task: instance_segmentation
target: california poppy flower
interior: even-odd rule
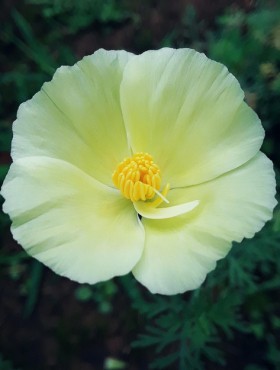
[[[271,161],[260,150],[265,133],[257,116],[245,102],[243,92],[234,76],[222,65],[191,49],[165,49],[148,51],[138,56],[124,51],[110,51],[100,50],[71,67],[62,66],[33,98],[20,106],[13,128],[12,156],[13,162],[1,191],[5,199],[4,211],[11,216],[13,236],[29,253],[59,274],[79,282],[92,284],[132,272],[136,278],[153,293],[174,294],[197,288],[202,284],[208,272],[215,268],[216,262],[227,254],[233,242],[252,237],[271,217],[275,203],[275,177]]]

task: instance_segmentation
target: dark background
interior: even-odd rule
[[[153,297],[132,280],[130,276],[94,286],[80,285],[56,275],[28,256],[13,240],[9,231],[10,222],[7,216],[0,214],[0,370],[20,369],[25,370],[88,370],[122,368],[134,370],[153,368],[188,369],[243,369],[247,370],[280,369],[280,268],[279,239],[280,217],[277,209],[274,218],[259,236],[241,247],[237,246],[227,260],[220,263],[214,277],[212,273],[204,286],[197,292],[171,298]],[[124,49],[137,53],[165,46],[178,47],[192,47],[225,64],[238,79],[245,91],[247,101],[259,114],[267,133],[262,150],[274,161],[276,170],[280,163],[279,139],[280,95],[280,6],[278,1],[255,1],[251,0],[229,1],[184,0],[174,1],[127,1],[123,0],[91,1],[5,0],[1,2],[0,107],[0,184],[4,178],[11,160],[9,153],[12,134],[11,127],[20,103],[32,97],[46,80],[50,80],[56,68],[64,64],[71,64],[100,48],[111,49]],[[174,326],[175,337],[160,348],[162,339]],[[110,357],[120,361],[113,366]],[[187,320],[187,329],[181,329]],[[176,330],[177,320],[182,322]]]

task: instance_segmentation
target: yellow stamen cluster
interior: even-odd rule
[[[152,199],[161,187],[161,180],[159,167],[153,162],[152,156],[146,153],[136,153],[131,157],[126,159],[118,165],[112,176],[115,186],[120,189],[120,190],[124,196],[134,202],[134,201]]]

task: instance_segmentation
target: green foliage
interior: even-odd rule
[[[29,58],[36,63],[39,69],[48,74],[52,76],[55,70],[55,67],[53,59],[50,56],[46,47],[37,40],[34,35],[32,29],[30,25],[24,18],[21,14],[14,10],[13,15],[14,21],[20,32],[23,40],[19,39],[15,35],[12,40],[18,48],[20,50]]]
[[[125,363],[122,361],[112,358],[107,358],[105,361],[104,366],[104,370],[118,370],[125,369],[127,368]]]
[[[173,29],[171,33],[167,34],[162,41],[161,44],[162,47],[185,47],[187,46],[193,48],[198,51],[204,51],[205,47],[206,47],[205,42],[203,35],[205,34],[205,21],[198,19],[195,9],[192,5],[188,5],[183,15],[180,23]]]
[[[263,147],[264,151],[276,161],[279,167],[280,161],[280,153],[278,149],[277,133],[279,123],[280,107],[278,103],[280,98],[280,28],[279,24],[280,14],[280,4],[277,0],[269,5],[265,5],[248,14],[244,13],[243,11],[229,10],[227,14],[219,18],[217,33],[209,35],[208,46],[208,55],[215,60],[219,61],[226,65],[233,74],[237,76],[246,92],[247,101],[258,113],[266,130],[268,130],[268,135]]]
[[[50,0],[29,0],[28,3],[42,6],[42,13],[45,18],[55,18],[67,27],[69,33],[75,33],[80,30],[89,26],[94,22],[100,22],[104,24],[112,22],[120,22],[126,19],[133,18],[133,14],[124,6],[123,1],[111,0],[85,0],[81,1],[69,0],[71,1],[58,0],[54,1]]]
[[[103,283],[97,284],[95,286],[91,286],[86,284],[79,287],[75,290],[75,295],[77,299],[82,302],[86,302],[91,301],[95,302],[97,305],[98,311],[104,314],[107,314],[111,312],[113,308],[113,299],[116,294],[118,290],[117,285],[112,281],[108,281]]]
[[[38,300],[38,297],[42,280],[43,274],[43,265],[34,259],[32,262],[28,280],[26,282],[26,290],[27,296],[23,314],[25,318],[26,317],[30,316],[32,313]]]
[[[1,353],[0,354],[0,370],[19,370],[19,369],[14,367],[11,361],[7,360],[4,360],[4,359]]]

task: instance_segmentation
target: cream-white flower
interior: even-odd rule
[[[71,67],[59,67],[51,82],[44,84],[41,91],[30,100],[20,106],[13,130],[12,154],[13,162],[1,191],[5,199],[4,210],[12,218],[12,230],[14,237],[29,253],[59,274],[80,282],[94,283],[130,272],[153,293],[174,294],[199,287],[209,271],[215,268],[216,261],[227,254],[233,242],[252,237],[271,217],[275,203],[275,178],[271,161],[259,151],[264,137],[264,132],[258,117],[244,101],[244,95],[237,81],[225,67],[190,49],[165,49],[149,51],[138,56],[122,51],[110,51],[100,50]]]

